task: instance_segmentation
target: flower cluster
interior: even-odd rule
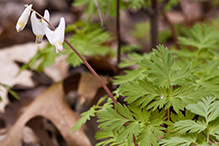
[[[29,5],[25,5],[26,7],[25,9],[18,20],[16,27],[17,32],[19,32],[23,30],[26,25],[30,15],[31,14],[31,22],[32,30],[33,32],[36,37],[36,41],[37,43],[41,43],[44,35],[46,35],[47,39],[49,40],[50,44],[56,47],[56,53],[59,53],[63,48],[62,44],[64,40],[65,21],[66,20],[62,17],[60,18],[60,22],[58,27],[54,30],[49,29],[48,27],[48,23],[50,19],[50,15],[48,10],[45,10],[44,13],[43,19],[39,19],[36,17],[36,13],[32,8],[33,5],[31,4]],[[32,14],[31,13],[31,11],[33,11]]]

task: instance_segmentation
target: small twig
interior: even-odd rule
[[[111,99],[112,99],[113,103],[118,104],[118,103],[110,91],[106,85],[95,71],[90,65],[77,50],[67,41],[69,40],[64,39],[65,43],[73,50],[84,63],[92,73],[98,80],[104,89]],[[31,12],[32,11],[36,12],[36,14],[40,17],[47,23],[48,23],[49,27],[50,26],[54,31],[55,29],[46,19],[34,10],[32,8]]]
[[[167,111],[167,115],[168,117],[167,116],[169,122],[170,120],[170,108],[168,108]]]
[[[117,71],[119,72],[118,66],[121,61],[121,46],[120,31],[120,14],[119,10],[120,4],[120,0],[115,1],[117,2],[116,5],[117,3],[117,7],[116,14],[117,12],[116,21],[117,36],[117,44],[118,42],[117,51]]]
[[[103,19],[101,13],[100,8],[98,4],[97,0],[94,0],[96,7],[98,11],[99,16],[101,23],[101,27],[103,27]]]

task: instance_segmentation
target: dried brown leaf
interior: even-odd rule
[[[1,141],[0,142],[2,146],[21,146],[22,144],[22,132],[26,123],[35,117],[41,116],[49,120],[55,125],[66,142],[69,146],[90,146],[91,144],[89,140],[82,130],[78,130],[77,132],[71,133],[70,132],[71,127],[77,122],[78,118],[77,114],[72,111],[69,107],[65,101],[64,96],[63,86],[63,82],[60,82],[53,85],[44,92],[34,101],[28,106],[24,112],[18,119],[8,132],[5,138]]]

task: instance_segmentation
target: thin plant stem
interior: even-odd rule
[[[98,80],[104,89],[111,99],[112,99],[113,103],[118,104],[118,103],[110,91],[106,85],[103,81],[95,71],[90,65],[78,51],[71,45],[67,39],[64,39],[65,42],[76,54],[84,63],[87,67]],[[42,16],[37,12],[36,11],[32,9],[31,11],[33,11],[42,19],[47,23],[48,23],[49,26],[54,30],[56,29]]]
[[[51,29],[55,30],[55,29],[45,18],[36,11],[33,9],[30,10],[34,12],[38,15],[38,16],[46,22],[51,28]]]
[[[167,116],[169,122],[170,120],[170,108],[168,108],[167,111]]]
[[[99,5],[97,0],[94,0],[94,2],[98,11],[99,19],[100,17],[101,27],[103,27],[103,20],[100,9]]]
[[[152,15],[150,15],[150,20],[151,18],[150,22],[151,26],[151,48],[156,48],[156,46],[158,43],[158,7],[157,0],[151,0],[151,3]]]
[[[133,132],[133,141],[135,146],[139,146],[138,145],[136,142],[136,138]]]
[[[116,18],[116,23],[117,37],[117,44],[118,42],[117,51],[117,71],[118,69],[119,71],[118,66],[121,61],[121,46],[120,31],[120,14],[119,10],[120,6],[120,0],[117,0],[116,2],[117,6],[116,13],[117,13]]]
[[[112,103],[118,104],[118,102],[117,102],[112,94],[106,85],[95,71],[90,65],[83,57],[69,42],[68,40],[64,39],[65,42],[77,55],[84,63],[87,67],[98,80],[104,89],[112,100],[114,102]]]

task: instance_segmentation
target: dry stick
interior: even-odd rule
[[[101,13],[100,8],[97,1],[98,0],[94,0],[96,7],[98,11],[99,16],[101,23],[101,27],[103,27],[103,21]]]
[[[77,50],[67,41],[69,40],[64,39],[65,43],[73,50],[84,63],[92,73],[98,80],[111,99],[112,99],[113,103],[118,104],[118,103],[110,91],[106,85],[95,71],[90,65]],[[46,22],[47,22],[50,27],[54,30],[56,29],[43,17],[37,12],[36,11],[32,9],[31,11],[33,11]]]
[[[117,73],[119,73],[119,71],[118,66],[121,61],[121,46],[120,31],[120,15],[119,11],[120,3],[119,2],[121,1],[117,0],[117,7],[116,14],[117,12],[116,22],[117,36],[117,44],[118,42],[117,51]]]

